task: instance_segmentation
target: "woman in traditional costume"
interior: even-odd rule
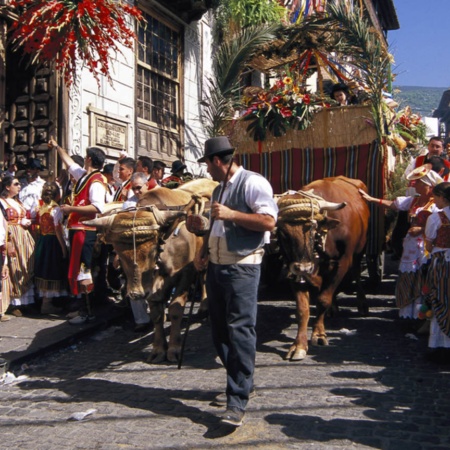
[[[415,187],[418,196],[404,196],[398,197],[394,200],[377,199],[372,197],[360,190],[361,194],[366,200],[397,211],[407,211],[410,226],[403,242],[403,251],[399,266],[399,275],[396,287],[396,304],[399,309],[399,318],[406,318],[415,319],[419,318],[419,312],[422,301],[422,293],[423,275],[420,269],[427,260],[424,243],[424,231],[427,218],[434,212],[438,210],[433,200],[433,188],[444,180],[431,168],[431,164],[426,164],[417,168],[407,176],[407,180],[416,180]]]
[[[1,276],[0,285],[0,322],[5,322],[11,319],[5,314],[8,308],[10,303],[9,288],[7,284],[7,279],[9,276],[9,271],[7,263],[6,249],[7,237],[7,223],[3,215],[4,214],[0,214],[0,278]]]
[[[28,229],[31,224],[31,220],[27,218],[27,213],[25,208],[17,198],[21,188],[20,181],[16,178],[7,176],[2,179],[2,190],[0,200],[1,208],[8,225],[7,241],[7,250],[9,273],[9,284],[10,304],[11,314],[18,316],[22,315],[23,307],[35,303],[33,282],[34,274],[34,253],[35,243]]]
[[[41,314],[47,314],[56,313],[60,311],[52,304],[52,299],[68,295],[67,286],[67,276],[68,272],[67,259],[68,252],[64,239],[62,224],[63,219],[63,215],[57,201],[60,195],[58,185],[53,182],[51,183],[45,183],[42,190],[41,200],[36,212],[36,222],[39,226],[39,239],[36,246],[35,257],[35,283],[39,296],[43,298],[41,309]]]
[[[425,240],[427,249],[432,253],[426,283],[426,300],[430,303],[432,314],[428,347],[434,350],[429,354],[429,358],[438,362],[450,362],[450,301],[449,297],[450,289],[450,182],[444,182],[435,187],[433,191],[436,204],[441,210],[432,214],[427,220],[425,232]]]

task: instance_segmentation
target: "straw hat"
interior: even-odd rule
[[[414,169],[411,173],[407,175],[406,179],[409,181],[416,180],[420,180],[429,186],[435,186],[440,183],[444,181],[442,177],[438,174],[432,170],[432,164],[425,164]]]

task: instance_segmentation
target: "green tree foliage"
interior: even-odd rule
[[[218,44],[225,40],[232,39],[243,29],[264,24],[281,23],[286,16],[287,12],[276,0],[221,0],[218,7],[215,11],[215,33],[214,31],[215,42]]]

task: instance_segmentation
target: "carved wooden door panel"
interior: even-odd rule
[[[25,168],[28,158],[37,157],[47,169],[41,176],[47,177],[54,175],[54,156],[49,150],[47,145],[50,135],[54,135],[57,113],[55,77],[53,71],[48,68],[27,67],[16,54],[7,54],[6,66],[5,119],[4,125],[5,159],[8,159],[8,155],[15,155],[19,170]]]

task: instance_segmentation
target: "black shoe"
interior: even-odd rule
[[[146,322],[148,323],[138,324],[134,327],[134,332],[142,332],[149,331],[151,328],[152,327],[151,322]]]
[[[221,415],[221,423],[229,425],[236,427],[240,427],[243,423],[243,419],[245,414],[245,412],[236,408],[227,408],[227,409],[223,415]]]
[[[227,397],[226,393],[219,393],[214,399],[211,403],[212,406],[222,407],[226,407],[227,405]],[[256,390],[252,389],[249,394],[249,400],[256,397]]]

